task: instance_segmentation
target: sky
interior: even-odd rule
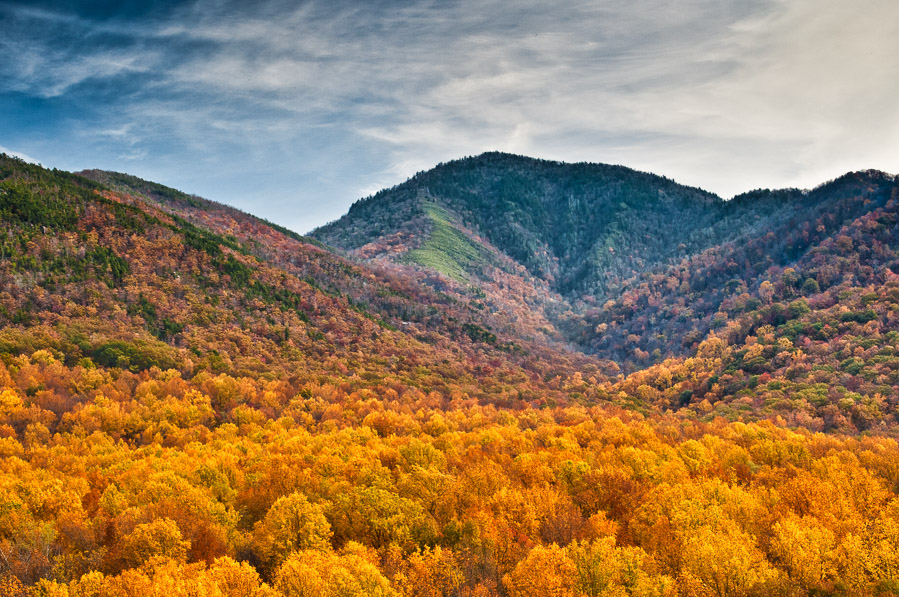
[[[812,187],[848,171],[872,168],[899,173],[899,3],[895,0],[554,0],[319,1],[7,2],[0,4],[0,151],[68,171],[99,168],[125,172],[231,205],[302,232],[342,216],[353,201],[445,161],[495,150],[562,161],[614,163],[660,174],[729,197],[755,188]]]

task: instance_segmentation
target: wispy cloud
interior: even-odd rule
[[[4,153],[8,155],[22,160],[34,164],[40,164],[39,160],[36,159],[24,153],[12,150],[2,146],[0,146],[0,153]]]
[[[547,4],[539,0],[458,0],[409,2],[285,1],[228,4],[200,0],[170,4],[148,14],[96,16],[85,10],[0,5],[0,50],[20,58],[0,66],[0,83],[8,92],[41,100],[40,109],[57,111],[61,135],[96,154],[98,161],[138,169],[192,191],[206,193],[303,230],[339,215],[357,194],[399,181],[440,161],[496,149],[554,159],[616,162],[654,171],[728,195],[759,186],[811,185],[848,169],[866,167],[899,170],[899,108],[893,100],[899,90],[899,5],[893,0],[869,0],[863,8],[836,0],[681,0],[612,0]]]

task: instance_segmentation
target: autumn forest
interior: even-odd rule
[[[118,172],[51,170],[0,154],[0,595],[15,597],[533,597],[899,595],[899,178],[877,171],[853,172],[809,190],[758,190],[725,201],[709,192],[618,166],[560,163],[491,153],[446,163],[354,204],[346,216],[305,236],[227,206]]]

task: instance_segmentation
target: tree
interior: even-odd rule
[[[754,541],[731,520],[724,520],[717,529],[709,526],[701,527],[690,533],[683,547],[684,568],[686,573],[697,579],[706,587],[719,597],[742,597],[750,594],[754,587],[773,578],[775,573],[762,554],[754,544]]]
[[[579,597],[608,597],[627,594],[633,596],[654,596],[671,595],[674,591],[674,583],[668,576],[651,574],[646,569],[646,562],[651,560],[640,547],[616,547],[614,537],[605,537],[594,541],[574,542],[567,549],[568,555],[576,566],[577,576],[576,590]]]
[[[809,296],[820,292],[820,288],[818,283],[815,279],[810,277],[806,279],[802,285],[800,290],[801,294],[805,296]]]
[[[378,487],[355,487],[350,491],[337,497],[332,505],[330,518],[333,522],[337,541],[359,541],[372,547],[379,548],[395,543],[405,548],[411,548],[432,538],[434,533],[431,522],[419,503]]]
[[[246,562],[239,563],[229,557],[217,558],[209,569],[207,574],[210,579],[221,592],[224,597],[273,597],[273,591],[262,583],[256,570]]]
[[[456,595],[461,588],[464,578],[455,554],[450,550],[443,549],[439,547],[427,548],[412,553],[402,567],[402,572],[397,577],[404,594],[408,597],[443,597],[447,595]]]
[[[389,582],[372,563],[356,553],[351,543],[348,552],[341,555],[331,552],[302,550],[292,553],[279,568],[275,576],[275,589],[287,597],[400,597],[391,587]]]
[[[298,550],[326,550],[330,548],[331,528],[324,514],[321,506],[309,502],[305,495],[297,492],[279,498],[272,506],[261,521],[256,524],[254,534],[260,557],[270,566],[274,567],[281,563],[291,552]]]
[[[170,519],[164,518],[139,525],[121,541],[121,556],[124,564],[128,567],[138,567],[154,558],[161,558],[184,562],[191,543],[184,540],[176,523]]]
[[[787,572],[789,576],[797,582],[806,590],[813,589],[828,576],[834,574],[833,560],[835,556],[836,540],[833,532],[822,525],[816,519],[809,517],[800,518],[793,516],[779,521],[773,527],[774,534],[771,551]]]
[[[531,550],[525,559],[518,563],[512,572],[503,578],[503,582],[512,597],[576,597],[577,567],[563,549],[554,544],[547,547],[538,545]]]

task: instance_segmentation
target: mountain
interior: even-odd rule
[[[0,595],[15,597],[115,597],[153,595],[384,597],[579,595],[887,595],[899,587],[899,209],[896,177],[873,171],[851,173],[810,191],[757,191],[727,201],[658,177],[612,166],[555,164],[499,153],[448,163],[357,204],[346,217],[306,237],[224,205],[122,173],[53,171],[0,155]]]
[[[191,378],[202,371],[260,378],[276,376],[293,380],[294,390],[347,380],[370,387],[375,379],[406,388],[504,400],[528,394],[525,386],[510,388],[498,380],[505,375],[542,382],[549,367],[563,377],[578,371],[599,375],[600,362],[575,354],[547,365],[547,350],[501,333],[508,323],[473,306],[409,280],[400,279],[343,259],[295,234],[229,208],[127,176],[91,171],[82,176],[47,170],[3,158],[0,206],[5,231],[0,242],[0,353],[14,355],[47,349],[68,367],[118,367],[136,373],[153,368],[174,369]],[[67,404],[78,397],[68,392],[46,395],[47,404]],[[481,372],[483,359],[494,363],[496,387]]]
[[[559,340],[558,316],[570,310],[572,300],[584,294],[591,296],[614,292],[622,280],[677,253],[681,240],[672,242],[673,236],[656,234],[667,224],[674,223],[689,228],[682,237],[691,246],[703,247],[708,244],[703,238],[721,200],[702,191],[681,186],[663,178],[620,167],[591,164],[563,164],[497,153],[491,153],[438,166],[396,187],[355,203],[343,218],[312,232],[313,237],[365,259],[425,267],[457,283],[481,288],[498,311],[540,314],[531,330]]]
[[[893,177],[877,171],[851,173],[812,190],[752,191],[728,201],[698,189],[682,186],[664,178],[618,166],[557,163],[498,153],[489,153],[444,164],[354,204],[343,218],[311,232],[311,236],[362,259],[425,267],[461,284],[482,288],[499,310],[515,311],[539,309],[545,332],[600,357],[620,362],[628,371],[647,365],[649,359],[635,355],[677,356],[690,353],[716,324],[716,317],[729,296],[746,290],[757,291],[771,267],[788,268],[816,251],[856,219],[885,206],[895,196],[897,185]],[[535,288],[536,292],[507,292],[506,286]]]
[[[614,281],[677,255],[678,245],[686,242],[684,252],[706,247],[708,231],[723,203],[719,198],[698,189],[684,187],[666,179],[617,166],[594,164],[564,164],[489,152],[477,157],[454,161],[418,175],[403,184],[355,203],[342,219],[314,231],[311,235],[333,246],[374,256],[386,237],[411,237],[413,247],[405,259],[458,278],[475,273],[481,261],[499,250],[563,296],[609,291]],[[679,235],[658,235],[668,225],[683,230]]]

